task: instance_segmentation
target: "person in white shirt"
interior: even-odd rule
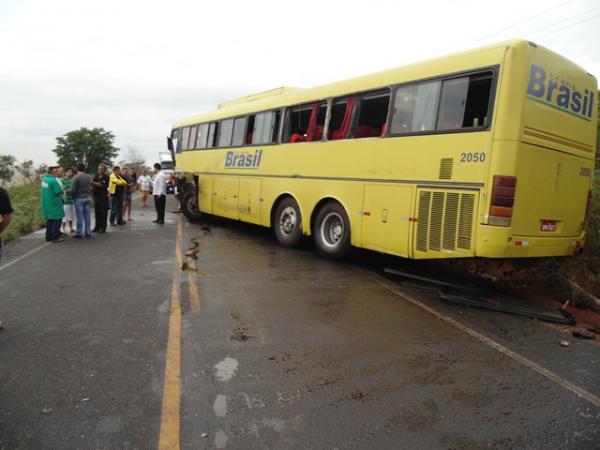
[[[154,163],[154,168],[156,172],[153,181],[153,192],[157,217],[153,222],[160,224],[164,224],[164,219],[166,203],[166,179],[165,175],[161,170],[161,165],[158,163]]]
[[[141,195],[141,206],[144,207],[146,206],[148,195],[149,197],[151,179],[148,175],[146,170],[144,169],[141,176],[139,176],[137,181],[140,187]]]

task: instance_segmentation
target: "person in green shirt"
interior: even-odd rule
[[[62,220],[62,224],[61,231],[65,234],[67,231],[67,223],[70,228],[70,233],[74,233],[73,220],[74,222],[75,216],[74,203],[71,192],[73,173],[72,167],[65,170],[65,177],[62,178],[62,183],[65,191],[64,202],[64,216]]]
[[[57,179],[58,171],[58,166],[51,166],[48,173],[43,178],[41,184],[42,214],[42,218],[46,220],[46,241],[51,242],[60,242],[65,240],[60,231],[62,219],[64,217],[63,198],[64,192]]]

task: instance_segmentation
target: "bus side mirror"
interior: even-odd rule
[[[172,153],[174,149],[173,146],[173,141],[171,137],[167,137],[167,147]]]

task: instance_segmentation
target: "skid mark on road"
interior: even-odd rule
[[[180,270],[182,258],[181,251],[181,243],[183,231],[183,221],[178,220],[177,227],[176,252],[177,266],[174,273],[171,291],[170,313],[166,357],[160,434],[159,439],[159,449],[164,450],[180,449],[180,398],[181,354],[181,331]]]
[[[369,279],[378,284],[387,290],[431,314],[488,346],[543,376],[591,403],[596,407],[600,407],[600,398],[580,387],[564,379],[557,374],[518,354],[490,338],[437,311],[432,308],[400,291],[386,280],[369,272],[367,274]]]

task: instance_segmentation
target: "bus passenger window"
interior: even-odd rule
[[[287,137],[286,141],[292,143],[310,141],[320,141],[323,135],[327,106],[326,102],[320,102],[318,103],[308,104],[292,107],[287,110]]]
[[[343,139],[347,138],[352,121],[352,116],[355,103],[355,97],[351,97],[346,99],[333,99],[328,131],[328,140],[334,140]]]
[[[245,139],[244,141],[246,145],[251,145],[253,142],[254,127],[256,116],[252,115],[248,117],[248,123],[246,128],[246,132]]]
[[[209,124],[202,124],[198,126],[198,129],[195,148],[200,149],[205,149],[207,145],[207,141]]]
[[[206,148],[211,148],[215,147],[218,128],[218,122],[214,122],[209,124],[209,128],[208,132],[207,143]]]
[[[363,95],[359,100],[358,113],[358,118],[353,137],[358,138],[374,137],[381,136],[384,131],[387,120],[390,96],[389,90],[386,90]]]
[[[195,147],[196,139],[196,135],[198,127],[196,126],[192,126],[190,130],[189,144],[188,147],[189,150],[193,150]]]
[[[428,82],[399,87],[395,93],[391,126],[391,134],[413,133],[434,130],[435,121],[441,83],[437,81],[435,82]]]
[[[252,144],[263,144],[276,143],[278,138],[279,125],[281,112],[279,111],[270,111],[257,114],[255,117],[252,138]]]
[[[437,125],[437,130],[451,130],[465,128],[485,127],[487,124],[487,119],[492,83],[492,72],[486,72],[464,77],[447,80],[443,82]]]
[[[233,119],[227,119],[220,122],[218,141],[218,147],[227,147],[231,146],[232,139],[233,123]]]
[[[233,128],[233,132],[232,145],[235,147],[239,147],[245,144],[245,137],[246,117],[242,117],[244,118],[239,118],[235,119]]]
[[[190,127],[184,127],[182,131],[182,150],[186,151],[189,147],[188,148],[189,143]]]

